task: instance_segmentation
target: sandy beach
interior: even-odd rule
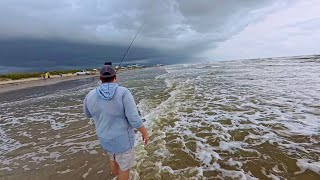
[[[12,80],[0,81],[0,93],[8,92],[10,91],[28,88],[32,87],[49,85],[54,84],[61,82],[79,79],[88,78],[98,76],[96,75],[84,75],[78,76],[74,74],[64,74],[62,77],[58,75],[54,75],[49,79],[45,80],[41,78],[31,78],[16,80]]]

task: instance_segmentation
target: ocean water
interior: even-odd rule
[[[129,88],[133,93],[151,138],[150,144],[144,148],[139,133],[136,137],[136,165],[130,174],[133,179],[320,179],[320,57],[315,56],[296,57],[232,61],[198,64],[176,65],[123,72],[119,77],[119,83]],[[98,85],[98,78],[88,78],[42,87],[38,87],[0,94],[0,179],[112,179],[106,156],[101,149],[95,135],[94,124],[84,117],[82,110],[82,100],[87,93]]]

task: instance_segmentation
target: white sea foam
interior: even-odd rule
[[[219,145],[220,149],[224,151],[230,151],[228,152],[233,153],[238,149],[243,149],[242,146],[245,145],[249,145],[246,143],[242,142],[238,142],[232,141],[234,142],[229,142],[221,141]]]
[[[9,167],[3,167],[1,168],[0,169],[1,170],[11,171],[14,170]]]
[[[251,172],[245,172],[240,169],[247,161],[231,158],[226,159],[218,152],[223,151],[232,154],[243,152],[247,152],[259,157],[269,159],[264,153],[254,148],[267,143],[287,152],[291,155],[296,154],[300,155],[312,152],[319,152],[319,150],[310,147],[317,142],[313,137],[319,135],[319,113],[305,104],[314,104],[313,98],[319,99],[318,95],[314,94],[319,87],[314,87],[314,83],[310,83],[310,89],[304,91],[289,81],[290,75],[283,76],[284,69],[276,70],[269,68],[269,64],[286,67],[288,62],[274,62],[266,64],[265,71],[257,70],[258,65],[254,62],[249,65],[244,60],[243,64],[232,62],[227,66],[220,63],[211,67],[195,65],[177,65],[164,67],[168,73],[157,78],[164,78],[168,86],[176,89],[170,99],[160,106],[156,114],[148,114],[152,120],[166,117],[167,113],[173,113],[177,119],[173,125],[162,128],[166,133],[177,134],[180,138],[174,141],[185,144],[192,139],[196,140],[196,152],[185,146],[183,151],[193,155],[202,163],[210,167],[214,167],[223,173],[223,177],[244,178],[255,179]],[[221,159],[231,166],[237,167],[237,171],[224,170],[213,159]],[[310,142],[301,143],[289,138],[295,135],[309,136]],[[209,134],[221,140],[217,146],[210,145]],[[278,173],[269,173],[265,176],[274,179],[278,178],[279,169],[272,169]],[[313,81],[317,78],[312,78],[315,74],[299,75],[301,79],[308,77],[307,81]],[[239,140],[235,141],[233,131],[244,134]],[[204,166],[198,171],[197,176],[203,176]],[[202,133],[208,134],[206,138],[200,137],[196,133]],[[229,120],[230,124],[221,124],[221,120]],[[199,72],[194,72],[193,68],[200,68]],[[170,171],[173,175],[177,171]],[[211,132],[207,127],[212,127]],[[289,73],[295,73],[291,69]],[[294,79],[303,82],[300,79]]]
[[[0,139],[1,137],[0,146],[0,155],[2,155],[7,154],[5,153],[10,152],[23,146],[22,145],[20,142],[19,142],[7,136],[4,130],[0,127]],[[0,157],[1,159],[1,156]]]
[[[89,168],[87,172],[82,175],[82,176],[84,179],[87,178],[87,177],[92,169],[93,168]]]
[[[54,120],[50,120],[51,128],[54,130],[59,130],[63,128],[64,127],[64,123],[58,122],[57,122]]]
[[[103,173],[103,170],[101,170],[96,173],[99,174]]]
[[[308,159],[298,159],[296,165],[297,163],[297,166],[302,170],[299,172],[295,172],[295,174],[299,174],[306,171],[308,169],[320,175],[320,164],[319,160],[318,162],[312,162],[312,160]]]
[[[67,169],[63,171],[57,171],[58,174],[64,174],[74,171],[70,169]]]

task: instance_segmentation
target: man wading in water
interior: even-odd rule
[[[100,86],[88,93],[84,100],[83,109],[86,117],[95,119],[94,120],[98,139],[102,147],[107,153],[109,157],[112,174],[117,175],[119,180],[127,180],[129,177],[129,171],[134,165],[134,129],[137,129],[142,135],[145,145],[150,141],[146,130],[140,117],[133,97],[131,93],[127,88],[120,86],[116,83],[116,72],[113,67],[109,65],[104,65],[100,71],[100,79],[102,83]]]

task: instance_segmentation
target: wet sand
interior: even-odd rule
[[[54,84],[66,81],[81,79],[94,77],[98,75],[83,75],[79,76],[72,74],[66,74],[61,77],[59,75],[55,75],[53,76],[49,79],[45,80],[41,78],[32,78],[17,80],[0,81],[0,93],[8,92],[12,91],[17,90],[34,87],[41,86],[51,85]]]

